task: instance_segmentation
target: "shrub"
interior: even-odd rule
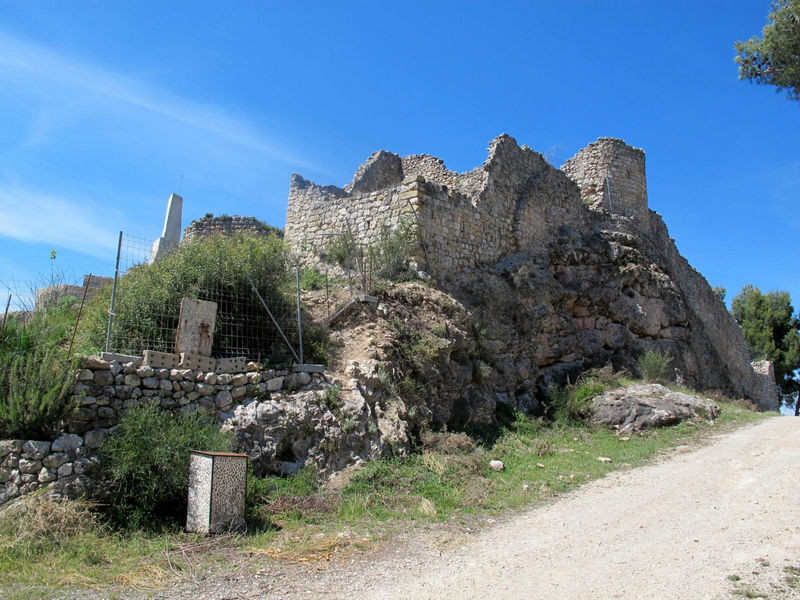
[[[376,277],[393,281],[399,281],[411,279],[413,275],[408,268],[409,259],[418,242],[416,227],[414,221],[410,219],[405,219],[400,221],[395,229],[384,228],[381,233],[381,237],[375,245],[371,252],[373,263],[372,271]]]
[[[101,448],[100,486],[105,490],[106,497],[99,498],[106,502],[107,513],[112,523],[123,528],[150,529],[184,520],[187,506],[189,456],[191,450],[210,451],[230,451],[233,438],[219,430],[219,426],[210,419],[195,415],[190,416],[176,415],[162,411],[158,404],[138,404],[127,411],[114,435],[108,438]]]
[[[577,384],[559,387],[554,384],[548,385],[547,394],[549,402],[548,411],[555,422],[567,424],[583,423],[590,414],[593,398],[605,391],[605,387],[598,379],[580,379]]]
[[[241,235],[231,236],[211,236],[183,244],[152,265],[139,265],[128,271],[119,281],[111,343],[113,350],[136,355],[146,349],[172,351],[179,313],[181,298],[188,297],[217,302],[217,316],[213,345],[217,356],[238,356],[245,354],[256,361],[268,357],[277,362],[286,361],[289,352],[248,282],[251,278],[289,338],[296,336],[296,314],[292,297],[293,282],[286,265],[287,253],[284,243],[275,236],[260,237]],[[111,287],[107,286],[96,294],[85,310],[85,318],[80,330],[79,348],[83,351],[96,350],[104,344]]]
[[[319,290],[324,288],[326,283],[326,276],[313,269],[307,268],[300,269],[300,287],[304,290]]]
[[[672,357],[668,354],[652,350],[648,350],[639,356],[636,362],[638,374],[647,382],[665,382],[671,379],[671,369]]]
[[[66,363],[59,360],[60,352],[58,348],[49,348],[45,346],[38,346],[32,351],[7,357],[0,362],[0,438],[45,439],[54,439],[60,428],[60,422],[70,414],[77,406],[69,399],[76,363]]]

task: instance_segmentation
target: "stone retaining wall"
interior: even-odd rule
[[[84,360],[83,366],[76,375],[77,381],[73,390],[73,399],[79,407],[65,425],[66,434],[53,441],[29,440],[0,440],[0,505],[11,499],[47,486],[57,493],[74,498],[86,491],[86,473],[91,463],[97,461],[96,451],[113,431],[128,408],[140,402],[159,402],[163,409],[188,414],[212,415],[221,421],[231,416],[236,407],[254,400],[267,400],[273,392],[288,391],[319,387],[321,374],[291,373],[285,370],[258,370],[251,364],[251,371],[236,373],[221,373],[184,369],[156,369],[131,363],[108,362],[93,357]]]
[[[0,440],[0,505],[12,499],[37,490],[45,486],[57,493],[73,498],[77,497],[86,491],[87,473],[90,468],[97,460],[95,451],[98,446],[98,437],[91,435],[84,437],[73,434],[65,434],[53,441],[21,440]]]

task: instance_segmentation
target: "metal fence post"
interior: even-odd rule
[[[115,270],[109,314],[105,345],[105,352],[110,352],[110,343],[115,306],[116,297],[119,274],[119,267],[123,234],[120,230],[119,236]]]

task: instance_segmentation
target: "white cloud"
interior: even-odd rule
[[[107,260],[116,254],[117,235],[114,228],[110,223],[120,222],[120,216],[111,211],[91,206],[87,200],[79,198],[69,198],[54,196],[18,187],[0,187],[0,235],[19,240],[30,242],[43,242],[67,248]]]
[[[216,106],[193,101],[134,77],[119,74],[84,61],[77,60],[14,37],[0,31],[0,73],[7,75],[7,82],[19,90],[25,90],[61,113],[70,110],[82,113],[81,119],[91,118],[92,112],[97,109],[118,111],[126,107],[136,113],[135,119],[149,118],[184,126],[216,143],[225,143],[259,155],[264,159],[279,161],[306,168],[313,167],[264,133],[251,123]],[[38,116],[28,142],[37,143],[53,125],[50,113]]]

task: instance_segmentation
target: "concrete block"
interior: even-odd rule
[[[242,373],[246,371],[247,367],[247,361],[246,357],[236,357],[232,358],[225,358],[217,359],[217,372],[222,373]]]
[[[218,370],[217,363],[218,361],[212,358],[205,356],[183,352],[180,355],[180,361],[177,366],[182,369],[186,369],[199,370],[205,372],[212,372]]]
[[[294,368],[294,372],[317,373],[323,373],[325,370],[325,365],[317,364],[297,364]]]
[[[211,357],[212,344],[215,326],[217,308],[217,304],[213,302],[187,298],[182,298],[175,344],[175,352],[180,353],[193,354],[207,357]]]
[[[175,354],[161,352],[150,350],[145,350],[143,353],[143,366],[148,366],[155,369],[158,368],[163,368],[170,369],[178,367],[179,360],[179,356]]]
[[[102,360],[110,362],[115,360],[121,364],[133,363],[136,367],[141,366],[143,360],[141,356],[137,356],[114,353],[103,352],[101,355]]]

